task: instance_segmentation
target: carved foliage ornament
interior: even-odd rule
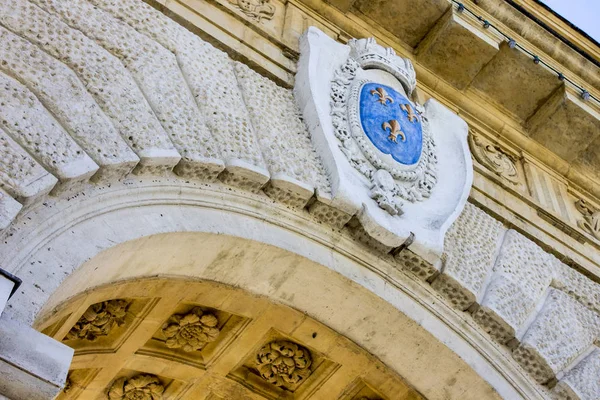
[[[578,226],[590,234],[597,239],[600,240],[600,210],[595,208],[588,203],[584,200],[578,200],[575,204],[578,211],[582,214],[583,218],[578,221]]]
[[[117,299],[94,304],[90,306],[79,320],[67,334],[66,339],[73,340],[78,339],[83,340],[94,341],[99,337],[109,335],[112,330],[115,326],[121,326],[124,322],[130,302],[121,299]]]
[[[380,46],[372,39],[350,40],[351,53],[345,63],[335,72],[331,88],[331,115],[336,137],[340,142],[339,146],[353,167],[370,181],[371,196],[380,207],[392,215],[402,215],[403,200],[411,202],[421,201],[429,197],[437,181],[436,165],[437,161],[435,145],[423,107],[410,101],[401,91],[405,91],[410,96],[416,85],[415,73],[411,61],[397,56],[392,49]],[[379,69],[392,75],[399,82],[396,88],[365,78],[366,69]]]
[[[241,11],[247,16],[259,23],[264,19],[271,20],[274,16],[276,10],[274,6],[270,3],[270,0],[227,0],[233,5]]]
[[[113,400],[162,400],[163,398],[164,387],[156,376],[152,375],[143,374],[130,378],[118,378],[111,386],[108,393],[108,399]]]
[[[199,307],[195,307],[188,313],[184,315],[172,315],[169,319],[162,327],[162,332],[167,339],[166,346],[170,348],[181,348],[187,352],[200,350],[208,343],[216,340],[220,332],[217,327],[218,323],[217,317],[212,314],[203,312]]]
[[[476,160],[485,167],[514,185],[520,184],[520,180],[518,170],[512,158],[504,152],[497,146],[477,135],[473,134],[468,136],[471,149]]]
[[[257,368],[262,378],[270,383],[280,387],[297,384],[306,379],[312,372],[310,368],[312,363],[310,352],[303,347],[288,341],[274,341],[262,347],[256,357],[256,362]]]

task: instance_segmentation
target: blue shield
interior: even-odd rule
[[[421,120],[414,108],[407,98],[390,87],[375,83],[367,83],[362,87],[359,102],[359,113],[363,130],[374,146],[382,152],[389,155],[398,162],[404,165],[413,165],[419,161],[423,145],[423,138]]]

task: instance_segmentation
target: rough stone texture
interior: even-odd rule
[[[308,208],[309,213],[314,216],[317,220],[332,226],[336,228],[342,228],[352,217],[352,215],[344,212],[336,208],[317,199],[311,204]]]
[[[493,265],[506,230],[502,224],[472,204],[467,203],[463,212],[446,234],[444,249],[444,265],[442,273],[432,284],[434,288],[448,298],[456,308],[464,310],[480,298],[485,288],[486,279]]]
[[[408,249],[405,249],[395,256],[395,260],[400,264],[402,268],[408,271],[418,277],[419,279],[426,280],[432,277],[436,273],[438,272],[436,268],[413,252]]]
[[[57,181],[55,177],[50,174],[40,165],[9,136],[0,128],[0,146],[2,157],[0,157],[0,188],[4,189],[12,196],[23,204],[27,204],[37,198],[46,194],[53,188]]]
[[[121,19],[139,31],[150,37],[175,54],[180,67],[195,98],[205,117],[207,125],[218,144],[227,167],[235,163],[236,159],[257,167],[264,169],[265,165],[248,113],[238,86],[231,61],[225,53],[202,41],[198,37],[148,5],[134,0],[117,1],[113,0],[91,0],[94,4]],[[257,174],[255,184],[244,184],[252,186],[258,184],[262,186],[266,180]],[[236,179],[241,182],[252,178],[246,175],[245,179]],[[235,184],[234,180],[229,180],[229,183]]]
[[[524,236],[513,230],[509,230],[506,234],[505,239],[493,269],[491,280],[481,304],[481,308],[475,315],[475,319],[494,336],[502,341],[511,339],[525,323],[542,299],[545,291],[549,287],[554,275],[554,258]],[[490,319],[495,320],[498,326],[490,326]],[[483,318],[486,313],[488,318]]]
[[[15,200],[7,193],[0,187],[0,229],[6,229],[16,217],[23,206]]]
[[[62,19],[72,27],[81,31],[121,60],[134,77],[165,128],[171,136],[172,141],[183,158],[182,162],[192,166],[176,170],[187,176],[195,178],[208,178],[197,174],[207,168],[211,169],[210,179],[222,168],[219,159],[219,149],[207,129],[173,54],[159,44],[89,3],[82,0],[35,0],[34,2],[47,11],[60,15]]]
[[[68,131],[73,138],[78,142],[94,161],[102,167],[101,176],[107,177],[112,176],[121,177],[131,171],[139,159],[121,138],[111,123],[83,86],[75,74],[64,65],[40,50],[36,46],[0,26],[0,70],[15,77],[29,88]]]
[[[158,164],[169,167],[176,165],[180,157],[149,105],[130,74],[118,60],[79,31],[72,29],[57,18],[45,12],[38,7],[24,0],[8,0],[0,4],[0,23],[9,29],[36,44],[49,54],[68,65],[78,76],[123,137],[141,159],[139,169]]]
[[[35,158],[62,183],[69,181],[71,185],[86,180],[98,170],[98,166],[67,133],[61,126],[48,112],[36,97],[24,86],[14,79],[0,72],[0,124],[8,134]],[[23,164],[16,164],[13,168],[23,167]],[[25,173],[25,169],[20,169],[20,173]],[[3,160],[5,162],[9,162],[8,158]],[[10,162],[17,162],[13,158]],[[25,194],[18,194],[19,198]]]
[[[541,384],[547,383],[592,345],[593,341],[600,333],[600,317],[566,294],[556,289],[550,289],[548,297],[536,319],[526,333],[519,346],[514,352],[515,359]]]
[[[594,282],[572,268],[557,260],[555,263],[556,276],[552,286],[560,289],[589,308],[597,313],[600,313],[600,284]]]
[[[568,371],[562,380],[560,381],[555,389],[556,397],[562,400],[595,400],[600,398],[600,348],[594,347],[590,354],[578,363],[575,367]]]
[[[235,63],[235,71],[255,130],[270,173],[273,178],[290,178],[326,193],[329,185],[323,166],[311,142],[309,134],[301,119],[290,90],[279,87],[273,82],[263,77],[243,64]],[[298,193],[292,193],[301,198],[305,188],[299,188]]]

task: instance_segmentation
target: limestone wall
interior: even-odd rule
[[[156,197],[165,181],[198,191],[207,184],[269,200],[282,219],[300,214],[332,231],[331,247],[335,249],[337,237],[353,237],[358,250],[376,254],[382,263],[416,276],[423,286],[430,285],[458,310],[465,321],[475,321],[504,352],[512,354],[514,368],[527,370],[531,380],[557,398],[596,399],[600,394],[600,286],[522,234],[470,203],[447,235],[445,262],[439,271],[406,250],[388,249],[367,237],[349,213],[329,205],[329,182],[290,92],[231,58],[140,0],[6,0],[0,3],[0,130],[3,152],[0,161],[0,224],[3,229],[0,247],[0,266],[24,279],[23,290],[12,300],[10,314],[29,324],[61,281],[82,262],[67,248],[47,248],[65,262],[43,263],[31,257],[42,248],[38,237],[47,218],[74,212],[69,207],[85,196],[94,196],[102,209],[102,190],[142,190],[133,182],[154,182]],[[303,235],[311,237],[311,225],[307,224]]]

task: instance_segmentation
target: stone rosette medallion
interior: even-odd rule
[[[119,299],[101,302],[91,305],[77,322],[71,329],[66,336],[65,340],[81,340],[94,341],[103,336],[108,336],[114,328],[124,324],[128,309],[131,303],[125,300]]]
[[[131,378],[122,377],[113,382],[108,392],[108,400],[163,400],[163,393],[165,389],[158,377],[147,374],[142,374]]]
[[[256,356],[256,363],[257,369],[263,379],[272,384],[279,387],[287,387],[299,384],[307,378],[311,373],[312,358],[309,351],[303,347],[292,342],[286,341],[273,341],[260,349]]]
[[[186,352],[198,351],[204,348],[208,343],[216,340],[220,332],[218,328],[218,320],[216,316],[210,313],[205,313],[200,307],[196,307],[186,314],[178,314],[171,316],[167,322],[162,327],[162,332],[166,339],[165,345],[170,348],[180,348]]]

